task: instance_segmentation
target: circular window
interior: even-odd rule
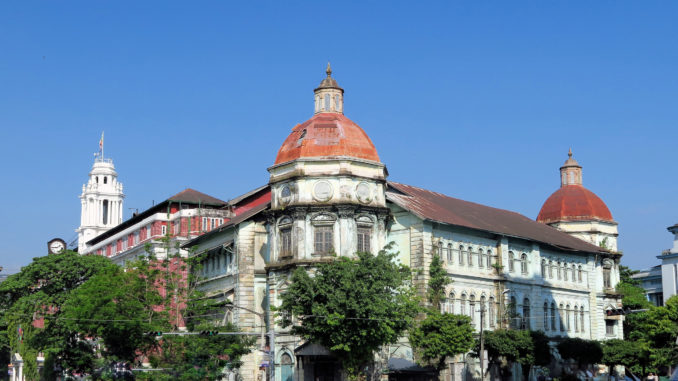
[[[329,200],[332,196],[332,187],[330,183],[326,181],[319,181],[315,183],[313,190],[314,198],[318,201],[325,201]]]
[[[358,200],[362,203],[367,203],[371,202],[371,189],[370,185],[365,182],[360,182],[356,187],[356,196]]]
[[[280,202],[284,205],[286,205],[290,203],[292,196],[291,190],[290,190],[289,186],[285,185],[280,191]]]

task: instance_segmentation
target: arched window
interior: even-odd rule
[[[447,260],[449,264],[452,264],[453,262],[453,246],[451,243],[449,244],[448,245]]]
[[[579,314],[580,312],[580,323],[581,327],[580,328],[580,332],[584,333],[585,332],[585,328],[584,311],[584,306],[581,306],[580,309]]]
[[[460,315],[466,315],[466,306],[467,298],[466,294],[462,294],[461,296],[460,305]]]
[[[109,177],[105,176],[103,178],[103,183],[106,184],[107,184],[107,180],[108,178]]]
[[[280,362],[281,365],[288,365],[293,364],[292,358],[291,357],[288,353],[284,353],[281,357]]]
[[[557,278],[558,280],[562,280],[562,264],[563,263],[559,262],[557,264]]]
[[[509,268],[509,272],[513,272],[514,270],[514,263],[515,257],[513,252],[511,251],[510,250],[508,254]]]
[[[466,256],[465,247],[461,245],[459,247],[459,265],[464,265],[464,257]]]
[[[476,306],[475,295],[470,295],[469,300],[469,311],[471,319],[471,323],[472,325],[475,324]]]
[[[565,264],[563,273],[564,281],[568,281],[568,276],[569,268],[567,264]]]
[[[492,251],[490,250],[487,251],[486,262],[487,268],[491,268],[492,264]]]
[[[452,314],[456,313],[455,312],[455,294],[456,293],[452,292],[449,294],[448,303],[448,312]]]
[[[483,249],[479,249],[478,262],[479,267],[482,268],[485,266],[486,260],[486,255]]]
[[[551,279],[553,279],[553,261],[549,260],[548,271],[548,277]]]
[[[566,307],[566,329],[567,331],[571,331],[572,330],[571,321],[571,308],[569,304]]]
[[[530,308],[530,302],[528,298],[525,298],[523,302],[522,330],[523,329],[531,329]]]
[[[95,178],[95,182],[98,184],[99,183],[99,179],[97,175]]]
[[[550,316],[551,324],[551,330],[553,331],[557,331],[556,311],[555,303],[553,301],[551,304]]]
[[[581,283],[583,278],[582,270],[582,266],[580,264],[578,267],[578,282]]]
[[[565,320],[564,316],[565,312],[564,305],[561,303],[559,306],[559,313],[560,327],[560,331],[563,332],[566,330],[565,324]]]
[[[340,103],[340,99],[339,95],[336,95],[335,98],[335,110],[337,111],[341,111]]]
[[[547,275],[547,264],[545,259],[542,259],[541,262],[541,277],[545,279]]]
[[[486,302],[486,298],[483,294],[480,299],[480,310],[482,311],[481,316],[481,320],[480,325],[485,328],[487,327],[487,320],[486,316],[487,308]]]
[[[575,304],[573,317],[574,329],[575,333],[578,333],[579,331],[578,307]]]
[[[474,247],[470,246],[468,248],[468,254],[467,258],[468,260],[468,264],[469,266],[473,266],[473,261],[472,257],[473,253],[473,248]]]
[[[490,296],[488,306],[489,323],[490,327],[494,327],[495,326],[496,318],[496,309],[495,300],[492,296],[491,298]]]
[[[517,313],[516,298],[512,296],[510,299],[509,309],[510,321],[510,327],[515,329],[519,327],[519,317]]]
[[[545,301],[543,307],[543,326],[545,331],[548,331],[549,329],[548,309],[548,302]]]
[[[330,101],[330,96],[329,94],[325,94],[324,105],[324,110],[326,111],[330,111],[330,106],[331,108]]]
[[[604,288],[612,288],[611,275],[612,261],[608,259],[604,259],[606,260],[603,260],[603,278]]]
[[[521,273],[524,275],[528,274],[528,269],[527,256],[524,252],[521,256]]]

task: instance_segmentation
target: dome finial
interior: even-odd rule
[[[326,72],[327,76],[330,77],[331,77],[332,72],[330,62],[328,61]]]
[[[573,154],[572,151],[571,147],[570,146],[568,153],[568,157],[571,158]]]

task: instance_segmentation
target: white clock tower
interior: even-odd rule
[[[123,184],[119,183],[112,159],[107,159],[100,155],[95,159],[87,184],[83,185],[81,197],[81,222],[79,228],[75,230],[78,234],[78,252],[82,254],[87,253],[86,242],[121,223],[123,219]]]

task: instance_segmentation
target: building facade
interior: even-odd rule
[[[210,296],[224,301],[223,319],[234,323],[246,330],[265,330],[275,336],[257,344],[259,349],[247,357],[240,373],[244,380],[257,380],[265,369],[274,368],[276,381],[340,379],[341,370],[329,351],[313,343],[307,343],[277,325],[270,307],[279,305],[293,270],[300,267],[309,268],[339,256],[351,256],[357,251],[376,252],[392,241],[399,253],[398,260],[416,270],[415,286],[423,296],[428,283],[428,270],[433,256],[441,256],[452,282],[440,307],[443,312],[470,315],[475,329],[507,327],[542,330],[552,338],[575,337],[600,340],[623,337],[621,316],[606,317],[605,310],[620,307],[621,300],[613,290],[619,279],[620,254],[616,253],[617,225],[602,200],[581,186],[581,168],[571,156],[561,169],[562,187],[546,201],[536,221],[514,212],[480,205],[409,185],[388,181],[386,166],[380,161],[376,148],[364,130],[343,114],[343,90],[332,76],[328,65],[327,76],[314,91],[314,114],[309,120],[294,127],[283,143],[269,172],[269,184],[228,203],[234,214],[223,226],[186,242],[183,247],[196,249],[195,254],[206,254],[202,287]],[[458,380],[468,365],[464,356],[449,360],[448,376]],[[406,345],[388,355],[413,362],[413,352]],[[489,311],[482,321],[479,312],[481,307]],[[569,204],[588,201],[586,206]]]
[[[678,294],[678,224],[667,227],[667,229],[674,237],[672,248],[664,250],[657,258],[661,260],[661,264],[633,275],[632,277],[641,281],[641,285],[645,290],[649,301],[656,305],[660,306],[671,297]]]

